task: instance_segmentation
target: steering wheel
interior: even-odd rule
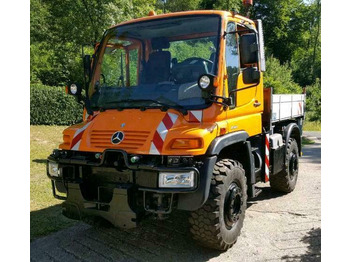
[[[191,57],[186,59],[180,63],[178,64],[197,64],[202,61],[202,62],[206,62],[212,65],[214,63],[211,60],[199,57]],[[193,61],[194,61],[196,62],[190,63]],[[199,60],[197,61],[195,60]]]
[[[207,59],[202,58],[198,57],[190,57],[175,65],[172,69],[172,76],[174,80],[175,83],[180,83],[178,84],[189,82],[195,82],[200,75],[203,74],[209,73],[213,65],[213,62]],[[199,74],[198,77],[194,75]]]

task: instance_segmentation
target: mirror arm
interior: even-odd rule
[[[229,95],[230,95],[235,92],[237,92],[251,88],[258,86],[260,84],[260,80],[258,83],[250,86],[238,89],[233,89],[235,90],[230,91]]]
[[[230,97],[226,97],[214,95],[212,93],[211,97],[214,98],[215,98],[215,100],[211,100],[209,101],[213,102],[223,105],[225,110],[227,109],[227,107],[231,105],[231,99]],[[223,101],[224,102],[220,102],[216,100],[218,99],[222,99]]]

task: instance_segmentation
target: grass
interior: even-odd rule
[[[315,141],[309,139],[305,137],[302,137],[302,145],[308,145],[316,143],[315,142]]]
[[[30,126],[30,135],[31,139],[30,146],[30,207],[31,214],[30,237],[31,241],[37,238],[62,229],[77,223],[75,221],[64,217],[61,213],[61,209],[60,205],[62,201],[55,199],[52,194],[51,183],[46,174],[46,159],[53,149],[58,148],[58,146],[62,140],[62,132],[65,127],[59,126]]]
[[[321,131],[321,122],[317,121],[312,121],[314,122],[309,121],[305,121],[304,125],[303,126],[303,131]]]

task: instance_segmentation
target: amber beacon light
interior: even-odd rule
[[[252,6],[253,6],[253,0],[243,0],[243,6],[247,7]]]

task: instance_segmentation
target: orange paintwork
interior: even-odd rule
[[[82,135],[78,150],[82,151],[101,152],[108,148],[121,149],[133,154],[150,154],[151,145],[154,134],[165,115],[169,113],[177,115],[176,121],[167,134],[161,154],[166,155],[201,155],[205,154],[210,144],[216,137],[232,132],[244,130],[251,136],[262,133],[262,124],[261,115],[263,111],[263,82],[261,77],[260,84],[256,87],[244,90],[236,93],[236,106],[232,109],[224,110],[223,106],[215,103],[202,111],[202,119],[199,123],[190,121],[189,115],[184,116],[178,111],[171,109],[164,113],[159,109],[148,109],[144,111],[137,109],[127,109],[120,111],[114,109],[99,113],[92,117],[86,117],[86,111],[84,111],[84,122],[70,127],[64,130],[64,142],[60,145],[61,149],[71,150],[77,130],[82,129],[85,125],[89,124]],[[222,23],[220,35],[223,36],[228,21],[255,26],[253,21],[239,15],[233,16],[230,12],[222,11],[191,11],[149,16],[121,23],[121,25],[176,16],[207,15],[216,14],[222,16]],[[228,96],[225,60],[225,39],[221,36],[218,63],[218,74],[216,78],[217,86],[214,93],[223,96]],[[172,145],[176,139],[198,139],[198,148],[188,149],[178,146],[174,149]],[[112,135],[118,131],[123,131],[126,137],[120,144],[114,145],[111,141]],[[244,85],[241,73],[238,78],[237,89],[243,88],[250,85]],[[93,82],[99,78],[101,72],[97,72],[92,78]],[[150,51],[148,42],[145,52],[146,58]],[[257,102],[261,102],[260,107],[253,104]],[[191,145],[197,144],[191,142]]]

